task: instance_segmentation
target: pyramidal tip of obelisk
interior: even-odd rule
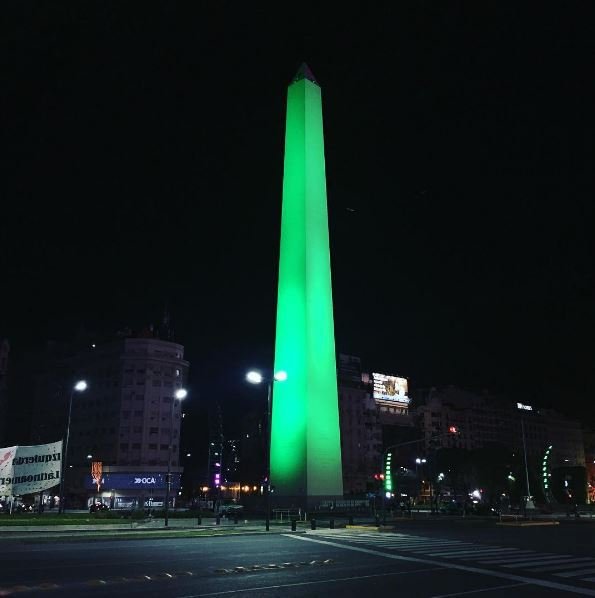
[[[306,79],[318,85],[318,83],[313,73],[308,65],[304,61],[299,68],[296,74],[292,80],[292,83],[305,79]]]

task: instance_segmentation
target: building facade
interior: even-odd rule
[[[515,402],[507,398],[493,395],[472,393],[453,387],[443,389],[431,389],[419,391],[416,397],[414,413],[423,436],[426,451],[442,448],[459,448],[471,450],[488,447],[503,446],[520,452],[523,448],[523,435],[528,456],[541,458],[548,446],[552,446],[552,466],[585,466],[584,440],[580,423],[550,409],[542,409],[532,405]]]
[[[0,338],[0,447],[6,446],[7,442],[6,430],[7,426],[6,424],[8,415],[8,362],[10,349],[10,345],[7,339],[3,338]]]
[[[37,443],[53,441],[65,437],[68,401],[74,380],[85,379],[89,387],[83,392],[73,394],[68,457],[69,468],[65,477],[66,487],[72,501],[85,494],[114,506],[162,506],[165,492],[163,478],[166,474],[171,447],[171,465],[173,489],[179,488],[180,462],[180,430],[183,414],[180,400],[174,400],[175,392],[186,385],[189,365],[184,358],[184,348],[181,344],[149,337],[129,337],[76,349],[72,351],[61,350],[53,355],[40,372],[37,386],[36,407],[32,428],[32,438]],[[103,474],[98,490],[91,476],[92,462],[101,463]]]

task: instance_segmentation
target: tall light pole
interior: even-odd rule
[[[415,498],[419,498],[419,493],[420,487],[418,469],[419,465],[424,464],[428,461],[424,458],[419,458],[419,457],[415,459],[416,467],[416,478],[417,490],[418,494]],[[422,470],[423,472],[423,467]]]
[[[166,480],[165,516],[165,527],[168,527],[169,519],[169,504],[171,489],[171,464],[173,444],[174,411],[175,400],[181,401],[188,395],[187,390],[181,388],[176,390],[172,398],[170,416],[170,431],[168,451],[167,473]]]
[[[287,378],[287,373],[284,371],[275,372],[272,378],[265,379],[259,371],[249,371],[246,376],[247,381],[253,384],[260,384],[265,381],[267,385],[267,433],[266,440],[266,482],[265,486],[266,500],[266,514],[265,527],[268,532],[270,528],[270,490],[271,486],[270,473],[270,458],[271,436],[271,419],[272,389],[274,382],[284,382]]]
[[[524,418],[521,414],[521,428],[523,448],[526,479],[527,494],[527,498],[525,506],[525,510],[530,509],[535,509],[534,505],[530,490],[530,486],[528,464],[528,459],[527,454],[525,433],[524,424]]]
[[[71,389],[69,399],[68,415],[65,441],[63,450],[62,471],[60,483],[59,513],[64,513],[64,500],[65,478],[67,470],[67,463],[69,439],[73,398],[75,392],[82,392],[86,390],[88,386],[87,382],[84,380],[80,380],[75,383]]]

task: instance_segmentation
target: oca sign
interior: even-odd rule
[[[156,485],[156,478],[154,477],[135,477],[134,482],[135,486],[137,484]]]

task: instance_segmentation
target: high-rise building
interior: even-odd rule
[[[326,190],[321,90],[309,68],[303,64],[288,89],[277,314],[275,356],[275,371],[287,372],[287,379],[274,385],[270,466],[276,501],[297,505],[315,504],[325,499],[343,496],[333,313]]]
[[[580,422],[564,416],[554,410],[541,408],[535,405],[515,402],[505,397],[486,394],[477,394],[452,387],[441,389],[420,390],[417,395],[415,410],[425,441],[426,449],[439,448],[462,448],[471,450],[491,446],[502,446],[521,451],[523,441],[523,427],[527,453],[532,456],[542,456],[547,446],[552,445],[552,466],[585,466],[585,460],[583,436]],[[449,435],[449,429],[457,431]]]
[[[382,431],[378,408],[372,394],[370,384],[362,379],[361,361],[358,357],[340,354],[338,374],[339,388],[339,407],[341,438],[343,485],[345,495],[362,495],[367,492],[374,491],[374,474],[378,474],[381,469],[382,443]]]
[[[166,475],[171,443],[171,460],[174,489],[178,487],[182,469],[179,462],[182,407],[179,400],[174,400],[175,392],[186,384],[189,364],[184,358],[184,347],[177,343],[148,336],[122,339],[71,350],[62,347],[48,358],[38,377],[32,431],[33,442],[55,441],[65,436],[68,401],[74,380],[85,379],[89,385],[86,391],[73,394],[68,458],[69,470],[65,478],[67,490],[79,494],[97,494],[114,507],[127,507],[143,503],[155,506],[163,505]],[[98,493],[93,491],[94,486],[90,474],[92,462],[101,462],[103,475]]]
[[[0,447],[5,446],[6,440],[6,426],[8,411],[8,362],[10,349],[10,345],[7,339],[3,338],[0,338]]]

